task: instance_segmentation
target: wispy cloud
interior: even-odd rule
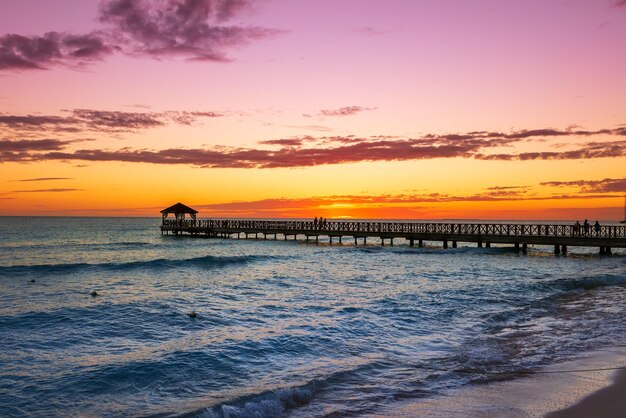
[[[362,27],[354,29],[354,32],[369,36],[378,36],[383,35],[388,33],[390,32],[386,30],[382,30],[372,27]]]
[[[60,193],[71,192],[82,191],[82,189],[70,188],[50,188],[48,189],[44,189],[22,190],[15,190],[9,193]]]
[[[212,216],[242,217],[251,215],[265,217],[299,217],[344,215],[364,218],[395,218],[402,217],[407,218],[421,216],[432,217],[433,207],[445,207],[447,204],[461,202],[467,203],[490,202],[535,201],[554,201],[604,199],[613,199],[621,196],[612,194],[587,194],[535,196],[527,196],[520,192],[513,192],[509,195],[502,195],[488,191],[470,195],[456,195],[435,193],[425,194],[344,195],[338,195],[296,198],[281,198],[197,205],[193,206]]]
[[[11,182],[39,182],[52,181],[69,180],[73,180],[73,178],[63,177],[41,177],[39,178],[31,178],[25,179],[11,180]]]
[[[600,180],[587,180],[565,181],[553,181],[540,183],[544,186],[557,187],[571,187],[578,188],[582,192],[606,193],[607,192],[626,192],[626,178],[612,179],[614,178],[607,178]]]
[[[349,106],[336,109],[329,109],[321,110],[319,113],[320,116],[329,116],[333,117],[340,116],[351,116],[365,111],[369,111],[376,110],[376,108],[372,108],[359,106]]]
[[[565,151],[552,151],[528,152],[513,154],[476,154],[473,158],[485,160],[525,161],[530,160],[571,160],[601,158],[613,158],[626,156],[626,141],[614,141],[612,142],[590,142],[573,150]]]
[[[495,186],[491,187],[488,187],[487,190],[495,191],[510,190],[522,190],[527,189],[531,186]]]
[[[138,56],[147,56],[156,58],[175,57],[198,61],[229,61],[227,51],[254,41],[282,33],[275,29],[231,24],[227,22],[251,10],[253,0],[102,0],[96,20],[104,26],[87,34],[70,34],[63,32],[50,32],[40,36],[27,36],[16,34],[7,34],[0,37],[0,70],[20,70],[47,69],[56,65],[75,66],[102,59],[114,53],[123,53]]]

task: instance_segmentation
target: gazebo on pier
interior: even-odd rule
[[[176,221],[181,221],[185,219],[186,215],[190,216],[191,220],[196,221],[196,214],[199,212],[179,202],[165,209],[161,210],[163,224],[167,218],[169,214],[173,214]]]

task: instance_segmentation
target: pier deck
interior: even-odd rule
[[[321,225],[311,221],[268,220],[173,220],[164,219],[161,228],[161,233],[184,234],[195,236],[220,237],[224,238],[241,236],[268,239],[277,239],[281,236],[285,239],[301,237],[318,242],[320,236],[329,238],[332,244],[334,238],[341,243],[342,239],[348,237],[354,239],[355,244],[366,243],[368,238],[378,238],[384,246],[386,241],[393,245],[394,239],[403,238],[412,246],[422,246],[424,241],[437,241],[442,243],[443,248],[456,247],[458,242],[475,243],[480,247],[495,244],[511,244],[525,252],[528,245],[553,245],[556,254],[567,253],[567,246],[599,247],[601,254],[610,254],[612,248],[626,248],[626,226],[614,225],[605,225],[596,230],[592,225],[587,229],[581,227],[577,229],[574,225],[470,223],[432,223],[409,221],[397,222],[341,221],[330,221]]]

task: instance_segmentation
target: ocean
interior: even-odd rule
[[[569,248],[568,256],[554,256],[550,247],[531,246],[526,256],[506,247],[478,248],[469,245],[445,250],[438,247],[412,248],[398,240],[395,246],[380,246],[370,239],[367,246],[264,240],[213,239],[161,236],[157,218],[33,218],[7,217],[0,220],[0,416],[94,416],[287,417],[393,415],[403,403],[426,401],[451,390],[499,379],[516,378],[522,372],[568,360],[588,351],[626,344],[626,251],[617,249],[612,256],[597,256],[597,248]]]

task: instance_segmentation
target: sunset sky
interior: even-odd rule
[[[0,215],[157,216],[159,210],[179,201],[198,209],[201,217],[325,217],[435,219],[621,219],[626,185],[626,1],[606,0],[59,0],[0,0]]]

